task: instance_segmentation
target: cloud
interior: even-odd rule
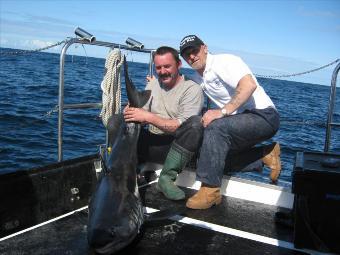
[[[23,41],[23,45],[26,46],[36,48],[43,48],[47,46],[49,46],[55,43],[55,42],[39,40],[34,39],[36,40],[27,40]]]
[[[46,16],[41,16],[25,14],[25,16],[29,21],[33,21],[39,23],[53,24],[64,25],[73,25],[74,23],[64,19],[55,18]]]
[[[340,12],[338,8],[335,8],[331,10],[324,9],[326,8],[317,10],[307,9],[304,7],[300,7],[298,10],[298,14],[302,16],[309,17],[334,18],[339,18],[340,16]],[[334,7],[336,7],[335,5]],[[338,5],[337,7],[339,7]]]
[[[334,17],[339,17],[339,14],[335,12],[331,11],[303,11],[299,13],[302,15],[300,16],[317,17],[329,17],[333,18]]]
[[[48,38],[62,38],[70,35],[70,33],[73,33],[73,27],[69,25],[50,24],[44,23],[44,24],[33,22],[2,19],[1,22],[2,27],[1,32],[1,37],[10,36],[26,36],[30,38],[43,38],[41,37]]]
[[[1,47],[5,47],[30,50],[42,48],[63,40],[69,36],[74,37],[74,28],[78,25],[62,18],[57,18],[41,15],[33,15],[8,12],[7,18],[1,17]],[[211,46],[212,53],[224,53],[229,52],[241,56],[255,73],[265,75],[273,75],[292,74],[316,68],[326,63],[317,64],[297,59],[279,56],[275,56],[230,50]],[[95,29],[88,27],[84,27],[100,41],[105,41],[125,44],[126,37],[131,37],[144,43],[145,47],[152,50],[160,45],[168,45],[177,48],[179,39],[178,38],[158,37],[152,33],[144,36],[142,31],[138,31],[140,34],[130,34],[103,28]],[[333,69],[327,69],[327,70],[306,76],[294,77],[294,80],[304,80],[311,83],[328,84],[331,76],[330,74]],[[90,46],[84,46],[89,56],[100,57],[105,57],[108,49]],[[338,14],[334,11],[308,11],[300,9],[301,15],[308,15],[332,17]],[[148,62],[149,58],[146,53],[140,57],[137,53],[133,53],[130,57],[139,62]],[[73,46],[67,53],[73,52],[77,55],[84,55],[84,48]],[[60,52],[61,46],[50,49],[49,51]],[[337,26],[337,31],[340,31],[340,26]]]
[[[10,37],[12,38],[6,39],[1,38],[0,41],[0,47],[17,49],[32,50],[38,50],[46,47],[51,46],[57,43],[56,41],[34,39],[32,40],[20,37]],[[61,51],[62,45],[57,45],[47,50],[50,52],[57,52],[59,53]]]
[[[3,11],[2,14],[3,17],[12,17],[17,20],[20,20],[24,22],[28,22],[41,23],[49,24],[68,25],[73,25],[73,22],[69,21],[65,19],[56,18],[48,16],[34,15],[29,14],[10,11]]]

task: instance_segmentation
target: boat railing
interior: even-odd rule
[[[90,103],[68,104],[64,104],[64,72],[66,53],[69,47],[73,44],[82,44],[98,46],[121,49],[131,51],[146,53],[150,54],[149,69],[149,74],[153,74],[153,65],[152,56],[155,49],[144,49],[141,44],[136,44],[136,41],[128,37],[127,43],[128,45],[114,43],[102,41],[96,41],[92,35],[90,41],[85,38],[71,38],[67,40],[62,48],[60,58],[59,83],[58,113],[58,160],[59,162],[63,160],[63,128],[64,122],[63,118],[65,109],[78,109],[101,108],[103,103]]]
[[[340,122],[333,122],[334,108],[336,101],[336,86],[337,78],[340,68],[340,63],[338,63],[333,72],[332,76],[330,92],[328,109],[328,113],[326,127],[326,134],[325,139],[324,152],[329,152],[331,137],[332,127],[340,127]]]
[[[58,160],[59,162],[63,160],[63,129],[64,119],[63,121],[64,110],[69,109],[78,109],[101,108],[103,103],[90,103],[68,104],[64,104],[64,72],[66,53],[69,47],[73,44],[91,45],[104,47],[121,49],[131,51],[146,53],[150,54],[149,67],[149,74],[153,74],[153,61],[152,56],[155,49],[144,49],[144,45],[130,38],[126,41],[127,45],[120,44],[102,41],[96,41],[94,37],[89,33],[89,38],[71,38],[65,41],[64,45],[62,48],[60,58],[59,85],[58,112]],[[339,58],[331,64],[338,62],[338,63],[333,72],[330,91],[328,111],[328,115],[326,125],[326,134],[325,139],[324,152],[329,152],[331,137],[332,127],[340,127],[340,123],[333,122],[334,109],[336,98],[336,83],[338,74],[340,67]],[[76,33],[79,36],[87,35],[86,31],[82,30],[80,34]],[[319,68],[314,70],[319,70]],[[209,108],[209,101],[208,106]]]

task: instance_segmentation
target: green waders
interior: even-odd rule
[[[159,178],[158,182],[157,187],[168,199],[175,200],[181,200],[185,198],[185,194],[183,190],[182,190],[173,183],[176,181],[177,176],[191,159],[194,153],[187,150],[177,144],[173,143],[169,151]]]

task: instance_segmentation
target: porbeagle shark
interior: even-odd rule
[[[110,254],[119,251],[131,243],[136,237],[145,218],[137,183],[137,143],[141,125],[137,123],[126,123],[122,114],[118,114],[110,117],[107,127],[108,131],[108,150],[103,165],[103,172],[101,177],[97,184],[95,191],[91,198],[89,206],[89,215],[87,231],[88,245],[98,253],[103,254]],[[151,95],[151,91],[147,90],[141,92],[136,89],[128,75],[128,66],[124,55],[124,67],[125,81],[128,100],[131,107],[141,107],[146,104]]]

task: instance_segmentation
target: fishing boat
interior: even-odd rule
[[[221,204],[206,210],[191,210],[185,207],[185,201],[170,201],[156,190],[156,184],[162,165],[150,162],[143,165],[141,172],[155,174],[145,175],[145,180],[139,187],[145,211],[147,213],[171,208],[179,213],[165,220],[145,223],[139,235],[131,245],[120,252],[120,254],[296,254],[334,254],[340,251],[339,241],[340,237],[340,155],[329,152],[329,147],[332,127],[340,125],[333,122],[333,116],[337,75],[340,68],[339,62],[333,72],[330,96],[325,145],[324,152],[312,152],[302,151],[297,153],[294,166],[292,187],[280,187],[276,185],[247,180],[225,173],[221,190],[223,197]],[[94,37],[83,30],[78,30],[78,37],[65,40],[60,57],[58,116],[58,162],[35,168],[19,170],[8,173],[0,174],[0,254],[93,254],[92,250],[88,247],[86,235],[87,231],[88,204],[102,170],[101,151],[95,154],[66,160],[63,159],[63,115],[65,109],[84,109],[103,106],[101,103],[73,104],[64,104],[64,63],[67,50],[71,44],[83,44],[122,49],[150,54],[149,72],[152,73],[152,50],[144,48],[142,44],[130,38],[126,45],[100,41],[96,41]],[[195,180],[195,165],[193,162],[180,174],[176,183],[182,187],[188,197],[194,194],[201,184]]]

